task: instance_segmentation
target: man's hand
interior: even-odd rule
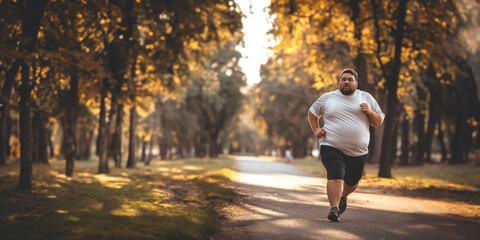
[[[366,103],[362,103],[361,105],[360,103],[361,111],[364,112],[366,114],[368,114],[371,110],[370,106]]]
[[[372,110],[370,106],[366,103],[362,103],[361,105],[360,103],[361,111],[364,112],[367,116],[371,126],[375,127],[379,127],[382,123],[383,120],[381,115]]]
[[[325,136],[326,132],[324,129],[325,128],[319,128],[315,129],[315,133],[314,131],[316,137],[319,138],[323,138],[321,137]]]

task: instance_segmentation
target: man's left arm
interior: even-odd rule
[[[370,125],[374,127],[378,127],[382,124],[383,120],[383,119],[382,115],[372,110],[370,106],[366,103],[359,104],[363,113],[364,112],[367,116],[369,120]]]

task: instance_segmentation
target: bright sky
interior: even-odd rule
[[[246,17],[242,18],[244,36],[245,48],[239,46],[237,50],[241,52],[243,57],[239,63],[247,77],[247,84],[250,85],[260,82],[260,66],[266,62],[268,56],[271,54],[267,47],[273,46],[273,41],[271,37],[266,36],[267,32],[273,27],[269,20],[269,13],[264,10],[270,5],[270,0],[234,0],[240,6],[241,10]]]

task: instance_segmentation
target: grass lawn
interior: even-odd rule
[[[34,170],[31,191],[16,190],[19,168],[19,162],[10,162],[7,166],[0,168],[0,227],[1,239],[206,239],[214,232],[217,208],[233,200],[234,191],[226,186],[233,173],[230,168],[233,163],[232,159],[199,159],[164,161],[153,161],[150,167],[138,162],[135,169],[119,169],[111,167],[111,174],[97,174],[98,161],[75,161],[75,177],[69,178],[64,176],[65,161],[52,160],[50,165],[34,165]]]

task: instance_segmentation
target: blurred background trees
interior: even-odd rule
[[[269,10],[274,26],[270,33],[277,42],[268,61],[261,67],[261,83],[248,86],[239,62],[242,57],[237,49],[242,43],[242,14],[234,0],[181,1],[125,0],[87,0],[77,1],[55,0],[0,0],[0,93],[0,166],[10,160],[20,159],[19,188],[30,189],[33,162],[48,164],[49,158],[56,157],[66,160],[66,176],[73,176],[75,160],[98,158],[100,173],[109,173],[109,161],[116,167],[135,167],[138,161],[149,165],[154,156],[164,159],[195,157],[214,157],[222,153],[282,154],[290,146],[295,157],[304,157],[319,151],[306,119],[308,108],[322,93],[335,89],[341,68],[354,67],[359,73],[359,88],[369,92],[378,100],[387,117],[381,128],[371,129],[370,163],[379,163],[379,176],[390,177],[392,164],[415,165],[435,162],[464,163],[471,162],[480,147],[480,83],[479,28],[480,4],[473,0],[420,1],[408,0],[341,0],[272,0]]]
[[[272,59],[284,65],[276,70],[292,74],[287,77],[289,82],[305,82],[321,93],[335,89],[340,69],[351,66],[359,71],[359,87],[373,94],[387,115],[382,127],[372,132],[369,161],[380,163],[379,177],[391,177],[391,167],[401,154],[402,164],[422,164],[433,161],[432,153],[441,153],[435,159],[452,163],[468,163],[471,150],[479,147],[479,123],[480,116],[479,91],[480,77],[473,73],[479,69],[478,35],[471,32],[479,29],[479,2],[465,0],[427,1],[400,0],[396,1],[361,0],[356,1],[327,1],[273,0],[271,11],[277,22],[272,32],[280,43],[273,49],[274,55]]]

